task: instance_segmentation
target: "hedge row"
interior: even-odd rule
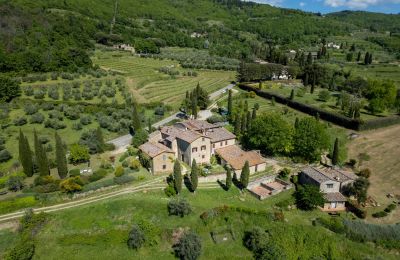
[[[299,102],[290,99],[281,95],[264,91],[254,87],[250,86],[245,83],[240,83],[239,86],[242,89],[248,91],[253,91],[259,96],[265,98],[270,99],[274,98],[276,102],[283,104],[307,114],[314,116],[318,114],[321,119],[325,120],[344,127],[350,129],[357,130],[366,130],[379,128],[388,126],[400,123],[400,116],[396,116],[384,117],[371,120],[367,121],[363,121],[359,119],[353,119],[340,114],[339,113],[329,112],[320,108],[312,106]]]

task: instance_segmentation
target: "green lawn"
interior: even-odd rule
[[[210,92],[217,90],[229,84],[235,77],[236,72],[229,71],[182,69],[178,62],[173,60],[165,60],[149,58],[141,58],[125,52],[109,51],[104,51],[98,50],[92,59],[94,63],[106,69],[110,69],[122,73],[126,78],[127,84],[136,99],[143,103],[154,102],[161,101],[174,107],[178,108],[186,92],[192,90],[199,83],[205,89]],[[178,70],[181,74],[173,77],[157,71],[162,67],[170,67]],[[188,71],[196,71],[198,76],[183,76],[183,73]]]
[[[194,195],[185,190],[182,195],[189,200],[194,210],[192,214],[184,218],[168,216],[166,207],[168,200],[162,191],[131,194],[95,204],[53,213],[48,224],[38,235],[36,239],[36,249],[34,259],[55,259],[59,258],[82,259],[174,259],[171,248],[173,243],[172,234],[178,228],[195,230],[201,237],[203,247],[201,259],[251,259],[252,255],[242,244],[243,232],[256,225],[263,227],[271,233],[275,242],[285,253],[288,259],[309,259],[313,257],[324,258],[330,247],[336,259],[352,258],[359,259],[367,257],[383,257],[387,259],[396,258],[386,251],[366,244],[352,242],[321,227],[312,227],[312,219],[326,214],[319,211],[305,212],[296,210],[284,211],[285,217],[285,222],[274,221],[267,215],[259,215],[230,211],[213,219],[206,225],[199,217],[203,212],[219,206],[225,205],[255,209],[259,211],[274,212],[273,207],[275,203],[287,199],[292,195],[290,191],[279,194],[264,201],[259,201],[247,193],[242,194],[234,187],[227,192],[221,189],[199,190]],[[144,219],[154,224],[159,230],[158,245],[152,247],[148,246],[137,251],[129,250],[126,245],[126,238],[131,226],[140,219]],[[228,228],[232,229],[236,239],[232,241],[216,244],[212,241],[210,232]],[[0,246],[7,247],[6,237],[10,234],[3,231],[0,235]]]

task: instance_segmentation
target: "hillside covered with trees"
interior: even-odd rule
[[[400,15],[390,15],[356,12],[343,12],[325,16],[296,10],[284,9],[236,0],[202,0],[192,1],[158,0],[149,1],[145,0],[97,0],[91,1],[83,0],[39,0],[35,1],[19,0],[12,1],[2,0],[0,4],[0,13],[2,20],[0,31],[0,72],[39,72],[60,70],[75,71],[90,67],[89,51],[94,49],[94,42],[109,45],[117,43],[132,43],[138,52],[159,52],[161,47],[172,46],[206,49],[213,55],[252,61],[257,58],[276,61],[281,59],[286,50],[315,45],[324,37],[346,35],[354,31],[366,29],[376,32],[390,32],[393,36],[382,40],[374,37],[369,40],[396,52],[399,48],[397,34],[400,22]]]

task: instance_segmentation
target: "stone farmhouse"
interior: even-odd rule
[[[260,154],[254,151],[246,152],[236,145],[236,136],[231,132],[220,126],[199,120],[186,120],[188,121],[179,122],[171,126],[166,126],[150,134],[148,142],[138,148],[152,159],[152,169],[153,174],[169,172],[173,172],[173,162],[176,158],[190,166],[194,158],[198,164],[209,164],[213,155],[219,156],[221,160],[222,165],[229,165],[238,175],[246,161],[249,161],[251,173],[265,170],[266,166],[266,162]]]
[[[345,210],[345,202],[347,201],[346,197],[342,193],[343,187],[348,185],[354,182],[358,178],[355,174],[332,168],[325,168],[307,167],[302,169],[299,175],[299,182],[302,184],[306,184],[317,185],[324,194],[326,201],[322,210],[325,211],[341,211]]]

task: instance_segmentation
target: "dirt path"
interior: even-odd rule
[[[365,132],[361,132],[360,136],[349,143],[349,158],[353,158],[360,162],[361,157],[367,157],[366,160],[361,160],[360,169],[367,168],[371,170],[370,184],[369,194],[383,206],[385,206],[392,202],[393,199],[387,199],[386,194],[390,193],[400,195],[400,125]],[[400,220],[400,210],[397,210],[393,213],[384,221],[395,222]],[[368,156],[360,156],[360,154],[365,154]]]

